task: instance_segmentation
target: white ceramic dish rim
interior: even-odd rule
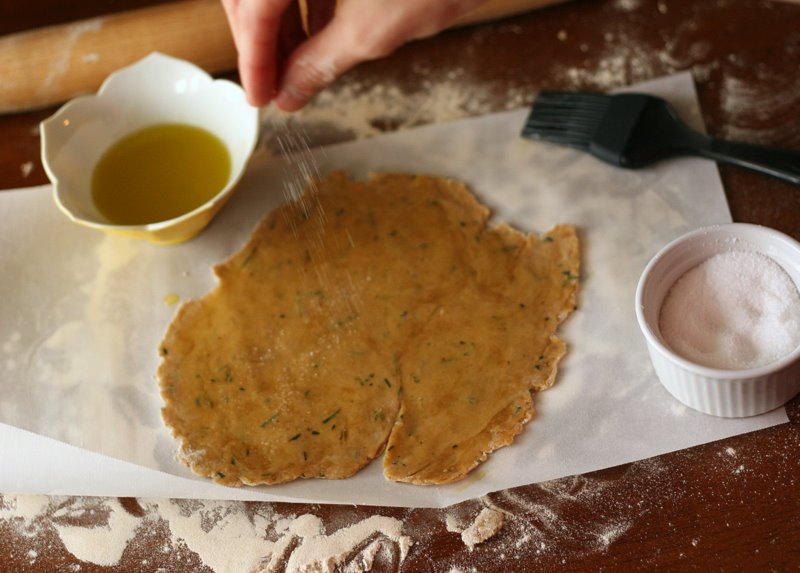
[[[228,195],[241,179],[258,141],[259,125],[259,115],[258,108],[252,107],[253,130],[239,169],[232,173],[225,187],[204,203],[194,209],[174,218],[145,224],[131,225],[121,225],[89,219],[77,215],[65,205],[61,197],[62,187],[49,159],[49,147],[48,126],[62,121],[75,107],[93,99],[106,97],[110,86],[129,74],[138,72],[143,68],[167,64],[183,71],[183,75],[189,75],[202,79],[204,85],[211,89],[218,86],[239,91],[242,101],[246,103],[244,92],[239,84],[223,79],[215,79],[195,64],[185,60],[154,51],[141,59],[111,73],[103,82],[96,93],[77,97],[64,104],[52,115],[41,122],[40,127],[42,165],[53,186],[53,196],[58,207],[71,221],[97,229],[155,232],[172,227],[192,218],[210,208]]]
[[[761,234],[773,241],[786,243],[800,255],[800,243],[787,235],[767,227],[746,223],[728,223],[730,224],[708,226],[691,231],[675,239],[662,248],[647,264],[638,283],[635,296],[635,311],[641,330],[651,347],[681,368],[698,376],[719,380],[723,383],[764,377],[788,367],[800,358],[800,345],[788,354],[768,364],[748,369],[733,370],[708,367],[693,362],[677,354],[664,344],[660,338],[652,329],[644,314],[643,295],[653,270],[667,254],[679,246],[700,236],[718,232],[722,229],[736,232],[740,229],[747,232]],[[792,278],[799,291],[800,285]]]

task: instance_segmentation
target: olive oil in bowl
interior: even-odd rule
[[[227,184],[231,174],[231,157],[224,143],[216,136],[205,129],[183,124],[170,123],[151,126],[132,133],[114,144],[103,154],[94,170],[91,183],[93,200],[99,212],[113,225],[144,225],[173,219],[192,211],[214,198]]]

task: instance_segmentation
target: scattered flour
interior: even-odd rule
[[[262,120],[267,126],[264,143],[269,150],[278,151],[280,147],[268,124],[277,116],[290,127],[301,125],[308,133],[328,132],[321,143],[329,143],[373,136],[390,131],[437,122],[445,122],[484,114],[496,110],[491,106],[497,97],[488,87],[469,77],[463,69],[456,68],[450,71],[444,80],[422,80],[423,88],[408,93],[396,84],[386,83],[371,85],[356,83],[335,84],[316,96],[310,104],[296,112],[286,114],[271,106],[262,110]],[[508,89],[503,101],[505,110],[517,108],[529,103],[533,95],[526,90],[513,87]]]
[[[491,538],[502,529],[504,521],[504,514],[497,510],[487,507],[485,507],[478,515],[473,523],[461,532],[461,538],[464,543],[471,551],[479,544]]]
[[[526,570],[529,565],[546,571],[549,565],[580,562],[589,555],[603,555],[635,528],[669,513],[681,499],[694,496],[697,503],[739,503],[735,497],[728,499],[729,492],[747,492],[741,485],[765,465],[765,456],[790,462],[798,444],[796,440],[788,442],[785,451],[767,452],[740,445],[707,446],[706,451],[676,453],[684,461],[648,459],[617,469],[605,477],[572,476],[492,494],[442,509],[407,510],[400,518],[359,512],[318,515],[304,506],[305,513],[295,513],[297,505],[189,500],[89,498],[30,496],[0,496],[0,522],[16,539],[16,562],[23,569],[35,562],[40,569],[61,545],[81,561],[64,565],[59,571],[82,571],[82,563],[123,568],[131,573],[163,573],[195,563],[217,573],[348,573],[406,569],[422,570],[435,560],[438,570],[450,573],[496,570],[497,563],[507,563],[510,570]],[[693,466],[694,456],[710,456],[717,460],[705,469],[727,494],[718,498],[704,490],[696,490],[680,468]],[[465,549],[444,555],[430,526],[437,522],[460,537],[452,541]],[[794,485],[793,465],[784,463],[769,479]],[[686,539],[687,548],[700,547],[700,539]]]
[[[628,12],[633,11],[637,9],[641,6],[641,0],[616,0],[614,4],[617,9],[621,11]]]
[[[464,528],[460,525],[459,520],[454,516],[449,513],[445,517],[445,525],[448,532],[458,533],[462,532]]]
[[[258,505],[259,509],[248,510],[248,505],[240,502],[199,502],[164,500],[153,503],[149,512],[168,521],[173,543],[182,542],[199,556],[203,563],[217,573],[240,572],[267,573],[280,572],[294,573],[339,571],[346,563],[357,563],[360,571],[368,571],[379,552],[386,551],[396,554],[399,563],[404,560],[413,541],[403,533],[403,522],[389,517],[373,516],[326,534],[323,521],[315,515],[307,514],[296,516],[275,513],[270,506]]]
[[[89,35],[102,29],[104,23],[101,18],[96,20],[88,20],[71,24],[66,27],[64,37],[55,54],[47,69],[47,74],[43,81],[44,86],[49,87],[58,83],[69,70],[71,57],[74,49],[83,36]],[[45,89],[41,91],[45,94]]]
[[[613,542],[627,531],[630,527],[631,523],[623,520],[622,522],[609,525],[596,532],[597,542],[597,548],[601,550],[607,549]]]
[[[140,518],[136,517],[125,511],[117,500],[109,500],[105,506],[108,511],[107,522],[88,527],[77,525],[65,524],[58,519],[58,514],[53,514],[54,520],[54,526],[67,551],[82,561],[104,566],[116,565],[119,561],[141,522]]]
[[[217,573],[224,573],[238,571],[250,571],[256,567],[266,555],[270,554],[274,544],[263,537],[273,517],[270,512],[248,515],[242,502],[195,502],[180,500],[159,500],[144,504],[150,515],[157,515],[168,522],[173,543],[182,542],[199,556],[204,564]]]
[[[375,558],[379,551],[386,549],[393,552],[393,546],[397,547],[400,562],[404,560],[412,543],[409,537],[402,535],[403,523],[397,519],[383,516],[372,516],[349,527],[343,528],[329,535],[325,535],[322,520],[307,515],[310,528],[294,527],[301,519],[292,524],[290,532],[300,537],[299,544],[287,559],[286,570],[292,572],[329,572],[339,571],[346,562],[352,563],[358,571],[370,571]],[[353,559],[353,553],[358,547],[362,548],[357,558]],[[268,568],[265,573],[278,569]]]
[[[27,522],[31,521],[43,513],[43,512],[50,504],[50,497],[42,495],[25,495],[27,496],[9,497],[4,497],[2,506],[0,506],[0,519],[9,519],[13,518]]]
[[[26,161],[20,165],[20,171],[24,179],[30,176],[34,169],[34,161]]]
[[[567,85],[582,89],[591,89],[604,91],[652,78],[658,74],[662,67],[667,67],[667,72],[675,71],[677,62],[668,63],[670,59],[668,47],[654,51],[652,47],[627,31],[620,29],[607,32],[605,36],[606,41],[603,50],[595,58],[584,61],[580,66],[568,67],[562,70],[562,79]]]
[[[374,515],[328,532],[322,518],[311,514],[278,513],[270,504],[219,501],[144,499],[136,501],[139,511],[131,512],[117,498],[71,497],[67,498],[27,495],[0,497],[0,523],[13,524],[15,532],[37,544],[49,538],[51,545],[60,543],[69,553],[82,562],[100,566],[121,566],[124,552],[146,542],[146,533],[165,525],[169,538],[156,550],[170,556],[178,547],[196,555],[202,564],[216,573],[320,573],[370,571],[379,558],[387,557],[388,562],[402,564],[414,542],[404,531],[404,523],[396,518]],[[32,562],[41,557],[36,545],[22,549],[25,559]],[[152,572],[155,568],[145,559],[137,570]],[[69,570],[80,571],[79,564]]]
[[[737,74],[737,69],[745,65],[734,61],[731,66],[732,70],[722,78],[722,85],[720,91],[720,105],[723,117],[723,129],[721,136],[728,139],[773,144],[777,141],[792,141],[796,136],[796,130],[792,121],[778,122],[768,120],[775,117],[793,117],[800,104],[800,76],[781,78],[777,80],[785,86],[779,90],[774,89],[774,81],[766,81],[755,84],[741,79]],[[756,68],[756,73],[765,74],[760,68]]]

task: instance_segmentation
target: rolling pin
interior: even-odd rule
[[[0,68],[3,72],[0,82],[0,113],[16,112],[62,102],[80,94],[95,91],[110,73],[156,51],[191,61],[211,73],[234,69],[236,61],[236,54],[231,35],[219,0],[187,0],[13,34],[0,38]]]
[[[81,94],[94,92],[110,73],[156,51],[191,61],[211,74],[234,70],[236,66],[236,52],[220,0],[183,0],[145,8],[12,34],[0,38],[0,114],[18,112],[47,106],[62,102]],[[459,20],[453,25],[462,25],[498,18],[550,3],[554,0],[489,0],[488,2]],[[325,23],[319,18],[330,18],[336,0],[301,0],[299,5],[306,31],[311,33]]]

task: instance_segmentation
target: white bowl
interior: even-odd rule
[[[203,229],[228,199],[245,168],[257,142],[259,121],[258,109],[249,105],[240,86],[227,80],[215,80],[195,64],[158,53],[152,53],[141,60],[110,75],[95,95],[79,97],[65,104],[52,116],[40,123],[42,163],[53,185],[55,202],[62,211],[76,223],[104,231],[146,239],[157,243],[174,243],[188,239]],[[200,207],[173,219],[144,225],[112,225],[97,209],[92,199],[91,180],[96,163],[110,146],[128,134],[148,126],[161,123],[183,123],[206,129],[221,139],[231,155],[231,173],[225,186],[216,196]]]
[[[800,392],[800,346],[787,355],[765,366],[740,370],[729,370],[706,367],[686,359],[672,351],[665,342],[659,329],[659,316],[663,302],[672,285],[685,273],[715,254],[734,250],[758,252],[769,257],[781,266],[800,290],[800,243],[777,231],[757,225],[734,223],[699,229],[682,236],[665,246],[647,265],[638,284],[635,301],[637,319],[646,341],[654,369],[661,383],[675,398],[690,407],[705,413],[725,417],[743,417],[764,413],[780,406]]]

